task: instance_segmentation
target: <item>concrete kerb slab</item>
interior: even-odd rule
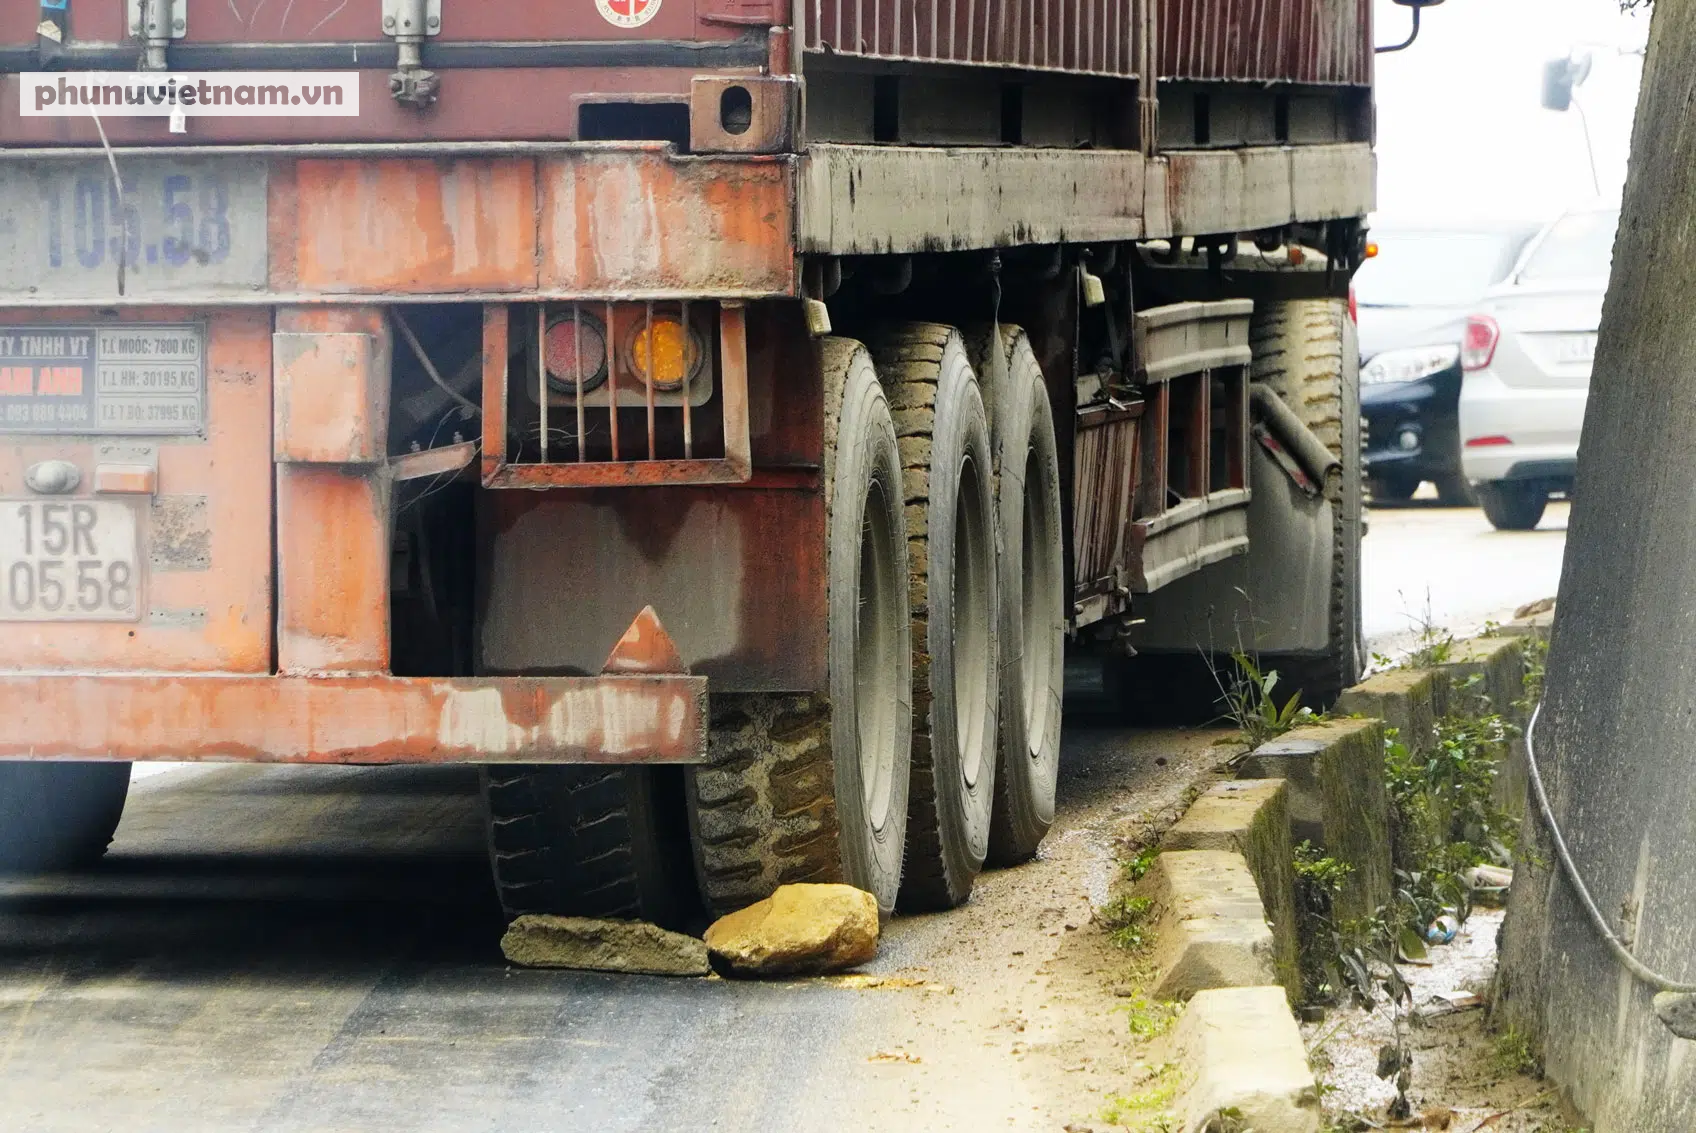
[[[1292,841],[1286,784],[1281,778],[1218,783],[1201,795],[1162,840],[1163,851],[1207,850],[1233,852],[1242,855],[1260,893],[1265,917],[1270,921],[1278,983],[1283,985],[1292,1004],[1301,996],[1298,929],[1296,918]]]
[[[1267,1133],[1317,1133],[1322,1123],[1318,1089],[1288,1002],[1299,992],[1299,969],[1294,984],[1251,986],[1245,977],[1259,962],[1256,933],[1245,923],[1256,914],[1295,932],[1290,840],[1307,839],[1354,868],[1334,907],[1338,917],[1368,916],[1388,900],[1391,885],[1390,808],[1383,767],[1386,723],[1419,748],[1434,744],[1437,718],[1448,711],[1495,711],[1511,717],[1524,693],[1523,637],[1548,634],[1553,611],[1537,611],[1487,637],[1456,643],[1449,662],[1434,670],[1402,670],[1378,675],[1344,693],[1336,711],[1364,716],[1294,730],[1248,754],[1236,783],[1220,784],[1203,794],[1167,835],[1153,867],[1137,888],[1160,910],[1156,929],[1157,997],[1187,987],[1190,1000],[1166,1040],[1169,1060],[1182,1076],[1173,1106],[1183,1133],[1209,1133],[1227,1112],[1236,1126]],[[1262,906],[1256,911],[1246,903],[1242,874],[1254,883]],[[1271,959],[1284,980],[1283,940],[1275,940]],[[1287,919],[1279,908],[1287,884],[1291,899]],[[1184,907],[1201,915],[1184,918]]]
[[[1342,920],[1367,918],[1390,899],[1392,881],[1389,798],[1384,777],[1384,724],[1378,719],[1343,719],[1293,730],[1248,754],[1239,772],[1243,779],[1286,779],[1293,840],[1310,842],[1352,868],[1334,902],[1335,915]]]
[[[1522,732],[1529,720],[1529,708],[1525,703],[1525,635],[1513,636],[1488,636],[1456,642],[1441,670],[1448,688],[1448,712],[1472,715],[1497,714]],[[1528,757],[1522,734],[1511,739],[1501,761],[1492,790],[1493,801],[1515,819],[1524,817],[1529,781]],[[1552,617],[1552,612],[1535,617]]]
[[[1238,1123],[1228,1126],[1263,1133],[1317,1133],[1321,1126],[1319,1093],[1299,1030],[1279,986],[1212,989],[1197,992],[1167,1038],[1167,1060],[1180,1068],[1181,1078],[1172,1108],[1184,1133],[1197,1133],[1222,1127],[1217,1121],[1225,1111],[1233,1112]]]
[[[1162,851],[1133,893],[1152,902],[1153,941],[1150,956],[1154,971],[1151,994],[1160,1000],[1184,1000],[1201,990],[1223,987],[1261,986],[1276,983],[1273,937],[1253,874],[1241,853],[1214,850]]]
[[[1523,641],[1517,637],[1480,637],[1454,643],[1447,660],[1437,667],[1447,687],[1446,712],[1476,715],[1494,712],[1516,723],[1522,723],[1519,702],[1524,697],[1525,655]]]
[[[1336,715],[1379,719],[1385,727],[1395,729],[1401,742],[1411,751],[1429,751],[1435,744],[1436,721],[1443,713],[1447,689],[1439,672],[1421,669],[1396,669],[1377,674],[1343,692],[1333,708]]]
[[[1299,992],[1288,785],[1279,778],[1218,784],[1200,796],[1167,835],[1162,849],[1134,893],[1150,900],[1155,912],[1155,997],[1190,1000],[1163,1043],[1163,1058],[1179,1075],[1171,1113],[1184,1133],[1203,1133],[1220,1128],[1223,1115],[1231,1114],[1231,1126],[1263,1133],[1317,1133],[1321,1125],[1318,1089],[1289,1004]],[[1279,957],[1284,946],[1267,922],[1269,913],[1283,929],[1291,954],[1287,971]]]

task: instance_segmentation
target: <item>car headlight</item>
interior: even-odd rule
[[[1408,348],[1386,351],[1375,356],[1360,369],[1360,381],[1362,385],[1402,383],[1420,380],[1454,366],[1461,356],[1458,343],[1439,346]]]

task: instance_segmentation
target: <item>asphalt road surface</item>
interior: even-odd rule
[[[1136,732],[1078,726],[1068,729],[1059,824],[1037,863],[985,875],[970,906],[949,915],[897,919],[869,979],[760,985],[508,970],[497,951],[500,918],[486,879],[473,773],[462,769],[190,768],[138,780],[112,852],[100,869],[79,877],[0,882],[0,1131],[42,1131],[359,1131],[1053,1129],[1092,1117],[1125,1074],[1122,1019],[1111,1010],[1115,960],[1083,926],[1111,877],[1116,849],[1219,762],[1220,732]],[[1533,535],[1496,535],[1477,512],[1414,507],[1373,513],[1364,569],[1368,632],[1376,649],[1394,649],[1428,592],[1433,613],[1464,628],[1555,590],[1564,535],[1564,507]]]
[[[1477,508],[1442,508],[1433,501],[1417,500],[1407,505],[1371,508],[1363,555],[1363,621],[1370,648],[1389,655],[1416,643],[1426,625],[1463,636],[1531,601],[1557,593],[1570,504],[1552,501],[1537,529],[1530,532],[1496,532]]]

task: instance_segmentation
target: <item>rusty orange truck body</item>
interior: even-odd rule
[[[913,908],[963,901],[979,868],[1032,854],[1052,818],[1064,655],[1099,659],[1112,697],[1159,700],[1196,658],[1247,643],[1285,661],[1319,702],[1358,670],[1359,451],[1347,291],[1374,194],[1368,0],[611,0],[508,6],[458,0],[0,1],[0,825],[0,869],[60,867],[98,856],[116,820],[132,760],[484,764],[495,875],[509,909],[676,917],[691,903],[730,908],[786,880],[840,877]],[[357,87],[357,115],[103,115],[98,72],[162,83],[187,72],[340,73]],[[36,114],[45,101],[78,99],[86,113]]]

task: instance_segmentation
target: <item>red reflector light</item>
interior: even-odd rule
[[[1502,435],[1491,435],[1466,439],[1464,447],[1483,447],[1509,445],[1513,443],[1509,437]]]
[[[1471,371],[1485,368],[1492,362],[1500,337],[1500,330],[1496,321],[1488,315],[1474,315],[1467,318],[1463,335],[1461,354],[1462,370]]]
[[[1356,293],[1354,288],[1351,283],[1348,293],[1348,314],[1351,321],[1358,325],[1358,303]]]
[[[549,385],[557,392],[574,392],[577,387],[578,369],[581,365],[583,387],[585,391],[598,387],[606,378],[607,354],[606,335],[598,320],[581,312],[551,318],[547,327],[544,353],[549,374]]]

